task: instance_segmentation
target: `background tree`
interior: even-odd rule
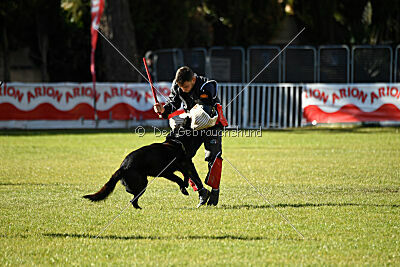
[[[140,59],[146,51],[167,48],[209,47],[214,45],[231,46],[267,45],[276,34],[283,20],[288,15],[284,9],[289,6],[298,25],[308,28],[301,37],[305,44],[400,44],[400,0],[394,0],[217,0],[160,0],[155,2],[143,0],[106,0],[106,6],[101,23],[101,29],[106,35],[131,61],[140,66]],[[41,69],[41,80],[46,81],[66,81],[91,82],[90,67],[90,0],[21,0],[17,1],[5,0],[0,2],[0,37],[3,71],[0,75],[0,80],[10,80],[10,52],[29,47],[29,58]],[[96,67],[99,81],[138,81],[140,77],[103,38],[99,37],[96,59]]]
[[[105,7],[100,26],[101,30],[104,34],[133,64],[137,66],[139,56],[137,52],[136,44],[135,29],[132,21],[132,17],[130,11],[130,5],[128,0],[114,0],[105,2]],[[100,45],[101,57],[97,65],[100,74],[101,80],[111,81],[138,81],[139,77],[138,73],[124,60],[106,40],[100,36],[99,37],[98,41]]]
[[[400,1],[396,0],[290,0],[285,2],[292,6],[294,14],[297,19],[299,24],[303,24],[307,28],[306,35],[310,43],[321,44],[369,44],[400,43]]]
[[[285,14],[283,5],[274,0],[267,0],[263,1],[253,0],[246,1],[236,0],[222,0],[216,1],[210,0],[206,0],[204,6],[208,19],[212,21],[214,45],[220,45],[229,46],[236,45],[247,46],[252,45],[267,44],[277,29]]]

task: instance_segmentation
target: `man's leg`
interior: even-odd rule
[[[211,135],[206,136],[204,143],[205,151],[205,160],[208,161],[208,173],[206,177],[205,183],[212,187],[210,197],[207,204],[210,205],[217,205],[219,198],[219,188],[221,176],[222,168],[222,140],[221,136],[217,134],[210,136]]]

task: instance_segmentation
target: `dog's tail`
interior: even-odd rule
[[[122,177],[121,175],[122,171],[121,169],[118,169],[112,176],[110,179],[97,193],[83,196],[83,197],[88,199],[92,201],[98,201],[106,199],[113,191],[117,183]]]

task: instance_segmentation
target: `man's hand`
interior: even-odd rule
[[[164,108],[162,104],[161,103],[157,103],[153,105],[155,106],[153,107],[155,112],[157,113],[161,113],[160,114],[164,112],[165,109]]]

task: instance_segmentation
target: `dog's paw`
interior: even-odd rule
[[[139,206],[137,201],[133,201],[133,203],[131,200],[131,203],[135,209],[143,209]]]
[[[185,195],[189,195],[189,194],[185,187],[181,187],[180,189],[182,194]]]

